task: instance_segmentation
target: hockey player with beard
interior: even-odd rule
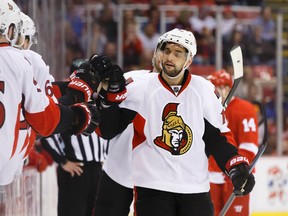
[[[238,153],[232,134],[225,121],[222,105],[213,85],[205,79],[195,75],[191,75],[187,69],[191,64],[196,51],[196,43],[193,33],[185,30],[173,29],[163,35],[163,39],[159,45],[159,50],[162,54],[160,62],[163,69],[160,74],[154,73],[143,74],[142,81],[128,84],[125,88],[124,77],[117,73],[110,77],[106,91],[102,89],[100,99],[102,104],[101,119],[98,131],[104,138],[109,139],[124,131],[127,126],[132,122],[134,133],[132,143],[132,167],[133,183],[135,187],[135,193],[136,215],[141,216],[171,216],[214,215],[213,204],[211,200],[210,193],[208,166],[208,157],[212,154],[218,165],[231,179],[234,187],[243,194],[249,194],[254,186],[255,182],[253,174],[249,174],[249,160]],[[122,94],[127,86],[127,98],[122,102],[126,95]]]

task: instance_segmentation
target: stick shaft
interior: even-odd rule
[[[261,156],[264,152],[267,146],[268,134],[268,127],[266,113],[264,106],[260,103],[259,102],[260,109],[263,117],[262,117],[264,125],[264,131],[263,140],[261,144],[262,145],[259,145],[257,154],[255,156],[249,167],[249,173],[251,173],[257,162]],[[232,193],[227,201],[219,214],[219,216],[225,216],[225,215],[232,204],[236,196],[233,189],[233,191]]]

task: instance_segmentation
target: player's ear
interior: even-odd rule
[[[188,60],[184,66],[184,68],[187,68],[192,64],[193,58],[191,55],[188,59]]]

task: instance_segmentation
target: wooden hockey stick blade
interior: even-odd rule
[[[253,160],[250,164],[249,169],[249,173],[251,173],[256,164],[256,163],[261,156],[264,152],[267,146],[268,136],[268,126],[266,114],[266,111],[263,105],[261,103],[259,104],[261,113],[262,113],[264,126],[264,131],[262,143],[259,145],[257,154],[255,156]],[[236,197],[240,195],[237,195],[236,194],[234,190],[233,191],[228,200],[227,201],[219,214],[219,216],[225,216],[225,215]]]
[[[233,85],[230,91],[223,104],[223,107],[226,108],[231,99],[235,92],[243,76],[243,62],[242,51],[240,46],[235,46],[231,49],[230,54],[234,71],[234,80]]]

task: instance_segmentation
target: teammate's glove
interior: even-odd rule
[[[94,91],[95,92],[96,92],[100,82],[100,77],[98,73],[89,62],[85,62],[76,70],[70,75],[70,81],[67,88],[67,92],[71,92],[73,94],[75,98],[75,102],[88,102]]]
[[[94,105],[91,104],[79,103],[71,106],[71,107],[77,114],[76,122],[73,124],[72,128],[67,132],[75,135],[82,134],[86,136],[87,136],[94,132],[98,125],[100,121],[100,114]]]
[[[125,79],[123,75],[124,73],[122,69],[117,65],[114,65],[113,68],[112,72],[109,78],[107,91],[102,88],[100,92],[99,93],[99,98],[102,104],[102,107],[106,105],[119,104],[126,99],[127,95],[126,85],[125,83]]]
[[[110,77],[112,72],[113,66],[112,62],[110,58],[106,56],[99,56],[94,54],[90,57],[89,61],[95,69],[99,74],[101,81],[102,81]]]
[[[48,164],[46,158],[42,155],[33,149],[32,149],[29,154],[28,158],[28,162],[27,166],[32,166],[36,168],[38,172],[43,172],[48,166]]]
[[[226,164],[226,169],[230,172],[228,172],[234,187],[234,191],[235,195],[244,195],[249,194],[252,190],[255,184],[255,179],[253,174],[251,172],[249,175],[249,164],[247,158],[239,155],[234,157]]]

